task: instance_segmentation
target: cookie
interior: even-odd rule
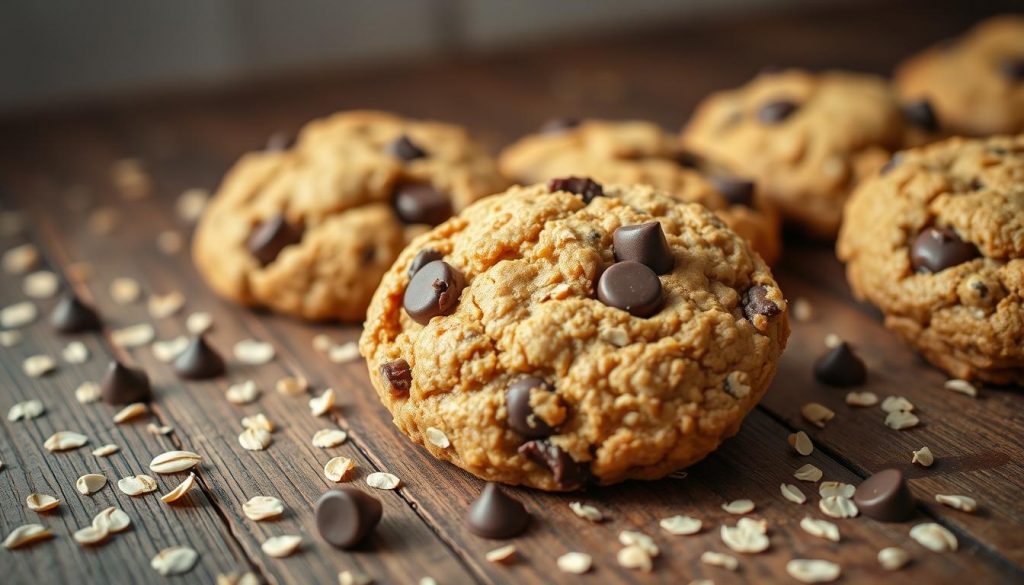
[[[786,220],[799,225],[812,235],[823,238],[834,237],[839,227],[844,202],[860,178],[876,171],[888,159],[890,152],[901,148],[908,133],[908,123],[901,106],[882,78],[867,75],[841,72],[810,73],[798,70],[761,74],[742,88],[714,93],[700,104],[682,134],[684,146],[736,173],[754,179],[769,199],[778,206]]]
[[[683,151],[678,139],[654,124],[641,121],[611,121],[589,120],[578,123],[566,120],[550,124],[540,133],[525,137],[505,149],[499,157],[500,168],[506,176],[521,184],[531,184],[571,175],[587,176],[601,182],[624,184],[650,184],[675,196],[683,201],[701,203],[716,213],[732,229],[750,241],[754,249],[770,264],[778,258],[781,246],[778,214],[757,191],[753,183],[739,177],[703,171],[701,161]]]
[[[838,256],[847,263],[847,277],[856,295],[877,305],[885,315],[885,324],[952,377],[1000,383],[1024,384],[1024,241],[1024,135],[977,140],[954,138],[934,145],[899,153],[884,173],[864,182],[850,199],[837,247]]]
[[[495,161],[461,128],[443,123],[407,120],[385,112],[351,111],[308,123],[292,148],[278,148],[246,154],[229,172],[198,224],[193,245],[194,262],[205,279],[218,294],[246,305],[261,306],[310,320],[335,319],[357,322],[363,318],[371,296],[384,273],[411,239],[477,199],[506,188]]]
[[[1000,16],[980,23],[960,38],[938,45],[910,58],[897,69],[894,82],[899,94],[908,100],[929,99],[940,122],[950,133],[972,136],[983,136],[1024,132],[1024,16]]]
[[[385,276],[371,303],[360,345],[374,388],[399,429],[434,455],[487,480],[560,491],[577,489],[588,483],[609,484],[632,478],[654,479],[700,460],[734,432],[768,387],[788,336],[786,302],[763,259],[702,205],[681,202],[649,186],[611,186],[576,177],[528,187],[518,187],[470,206],[454,219],[415,240]],[[435,259],[425,264],[417,261],[425,254]]]

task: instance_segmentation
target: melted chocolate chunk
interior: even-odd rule
[[[287,246],[299,243],[302,239],[303,229],[289,224],[282,214],[276,214],[264,221],[252,231],[246,243],[248,250],[264,267],[273,262],[282,250]]]
[[[560,191],[568,192],[582,197],[584,203],[588,204],[596,198],[604,195],[602,185],[588,178],[578,177],[554,178],[548,183],[549,192],[554,193]]]
[[[518,452],[528,459],[550,471],[558,488],[565,490],[574,489],[582,485],[588,477],[589,473],[585,464],[577,462],[566,452],[559,447],[546,440],[534,440],[523,444],[518,448]]]
[[[768,318],[774,317],[782,312],[776,303],[767,298],[767,288],[762,285],[753,285],[747,292],[743,300],[743,311],[748,320],[752,320],[757,315],[762,315]]]
[[[411,367],[405,359],[401,358],[385,363],[380,366],[380,372],[382,376],[388,384],[390,392],[394,396],[404,396],[408,394],[411,387],[412,377]]]
[[[554,393],[554,388],[538,377],[527,376],[511,384],[506,392],[506,404],[509,427],[521,435],[529,439],[544,438],[554,434],[554,429],[534,414],[531,402],[531,394],[539,392]]]
[[[964,241],[951,229],[942,227],[929,227],[922,231],[913,242],[910,252],[912,265],[915,271],[922,273],[936,273],[980,257],[980,253],[974,245]]]

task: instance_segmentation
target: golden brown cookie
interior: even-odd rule
[[[200,272],[216,292],[241,304],[263,306],[307,319],[361,320],[377,283],[408,242],[416,235],[441,222],[470,203],[506,187],[493,159],[459,127],[443,123],[407,120],[385,112],[351,111],[308,123],[291,149],[248,153],[230,171],[198,224],[193,245],[193,258]]]
[[[500,170],[508,177],[521,184],[531,184],[571,175],[590,177],[601,182],[624,184],[650,184],[684,201],[701,203],[721,217],[729,227],[750,241],[754,249],[771,265],[778,257],[781,248],[778,213],[756,190],[753,183],[742,178],[703,172],[696,167],[700,164],[682,150],[679,140],[654,124],[641,121],[612,121],[589,120],[576,124],[561,124],[540,133],[527,136],[506,148],[499,157]]]
[[[895,77],[895,84],[900,95],[908,100],[929,99],[935,109],[939,123],[950,133],[975,136],[1024,132],[1024,16],[1008,16],[989,19],[977,25],[962,37],[933,47],[909,59],[898,68]]]
[[[1024,385],[1024,161],[1024,135],[977,140],[955,138],[933,145],[899,153],[882,174],[864,182],[850,199],[838,243],[838,256],[847,263],[847,277],[856,295],[877,305],[885,315],[885,324],[953,377]]]
[[[609,484],[632,478],[654,479],[700,460],[735,432],[769,385],[788,336],[785,301],[767,266],[746,242],[703,206],[679,201],[649,186],[603,186],[585,178],[511,189],[470,206],[456,218],[415,239],[388,272],[374,296],[360,344],[375,389],[400,430],[435,455],[485,479],[549,490],[572,490],[590,482]]]

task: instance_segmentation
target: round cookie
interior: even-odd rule
[[[385,112],[350,111],[311,122],[302,130],[294,147],[246,154],[229,172],[198,223],[193,246],[193,258],[201,274],[218,294],[246,305],[263,306],[310,320],[335,319],[359,322],[380,279],[411,238],[437,224],[475,200],[506,188],[494,160],[459,127],[443,123],[407,120]]]
[[[1024,135],[977,140],[955,138],[929,146],[899,153],[882,174],[864,182],[850,199],[837,247],[838,256],[847,263],[847,277],[856,295],[877,305],[885,315],[885,324],[922,353],[926,358],[955,377],[1001,383],[1024,384],[1024,171]]]
[[[760,75],[741,88],[715,93],[701,103],[682,134],[684,146],[737,174],[753,178],[769,199],[778,206],[784,217],[817,237],[833,238],[839,227],[843,204],[860,177],[873,173],[887,160],[890,153],[903,145],[908,125],[901,107],[883,79],[868,75],[841,72],[809,73],[798,69]]]
[[[716,213],[733,230],[751,242],[753,248],[771,265],[778,257],[781,248],[778,213],[756,190],[752,182],[733,176],[709,176],[697,168],[701,163],[681,149],[678,139],[654,124],[642,121],[613,121],[587,120],[577,124],[563,123],[540,133],[527,136],[506,148],[499,157],[499,165],[504,175],[521,184],[531,184],[571,175],[590,177],[601,182],[621,184],[650,184],[684,201],[701,203]]]
[[[768,387],[788,336],[786,303],[766,264],[745,242],[702,205],[683,203],[649,186],[602,186],[587,179],[558,179],[547,185],[518,187],[470,206],[454,219],[415,240],[385,276],[372,301],[360,343],[374,387],[400,430],[435,455],[484,479],[551,490],[572,490],[591,482],[609,484],[632,478],[655,479],[702,459],[734,432]]]
[[[951,133],[974,136],[1024,132],[1024,16],[1002,16],[989,19],[977,25],[961,38],[930,48],[901,64],[895,75],[895,85],[900,95],[911,100],[926,98],[931,101],[941,124]]]

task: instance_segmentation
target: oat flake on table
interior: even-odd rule
[[[345,431],[338,429],[320,429],[312,437],[312,445],[319,448],[331,448],[342,444],[347,440],[348,436]]]
[[[592,560],[591,556],[585,553],[577,552],[569,552],[564,554],[557,559],[556,563],[560,571],[572,574],[584,574],[591,570]]]
[[[166,576],[180,575],[189,572],[194,566],[198,558],[198,553],[192,548],[185,546],[173,546],[161,550],[151,561],[151,567],[161,575]]]
[[[122,478],[117,484],[120,491],[130,496],[136,496],[156,491],[158,486],[154,478],[147,475],[141,474]]]
[[[16,329],[32,323],[38,317],[38,309],[35,304],[30,301],[24,301],[5,306],[0,311],[0,327],[7,329]]]
[[[252,339],[246,339],[236,343],[233,348],[233,353],[236,359],[240,362],[247,365],[263,365],[268,363],[274,359],[275,355],[275,350],[272,344]]]
[[[584,504],[582,502],[574,501],[569,504],[571,511],[577,516],[591,522],[598,523],[602,522],[605,518],[604,514],[596,507],[592,505]]]
[[[795,559],[788,562],[786,566],[787,572],[794,578],[804,583],[822,583],[835,581],[841,575],[841,569],[839,565],[830,561],[815,559]]]
[[[375,472],[366,477],[366,484],[374,488],[384,490],[391,490],[396,489],[400,486],[401,482],[399,478],[391,473],[383,472]]]
[[[351,458],[338,456],[328,460],[324,467],[324,473],[326,478],[334,482],[340,482],[344,481],[349,472],[355,468],[355,463]]]
[[[283,514],[284,510],[284,506],[280,499],[268,496],[255,496],[243,504],[243,512],[247,518],[256,521],[260,521],[277,517]]]
[[[319,417],[325,415],[331,411],[335,403],[335,391],[328,387],[319,397],[315,397],[309,400],[309,407],[312,414]]]
[[[11,422],[22,420],[30,420],[38,417],[45,413],[45,408],[42,402],[38,400],[31,400],[14,404],[8,411],[7,420]]]
[[[260,396],[260,392],[253,380],[246,380],[241,382],[235,383],[229,386],[225,394],[226,399],[233,404],[242,405],[251,403],[257,400]]]
[[[161,496],[162,501],[169,504],[175,502],[183,497],[195,486],[196,480],[196,476],[194,473],[190,473],[188,477],[171,491]]]
[[[26,276],[23,282],[23,291],[27,297],[38,299],[46,299],[54,297],[60,288],[60,281],[57,275],[49,271],[37,271]]]
[[[701,531],[703,524],[701,520],[693,517],[677,515],[659,520],[659,526],[668,533],[674,535],[694,535]]]
[[[71,341],[61,350],[61,356],[67,363],[75,365],[82,364],[89,360],[90,354],[88,347],[80,341]]]
[[[281,558],[286,557],[294,553],[298,548],[302,541],[301,537],[296,535],[282,535],[269,538],[260,546],[263,552],[270,556],[277,558]]]

